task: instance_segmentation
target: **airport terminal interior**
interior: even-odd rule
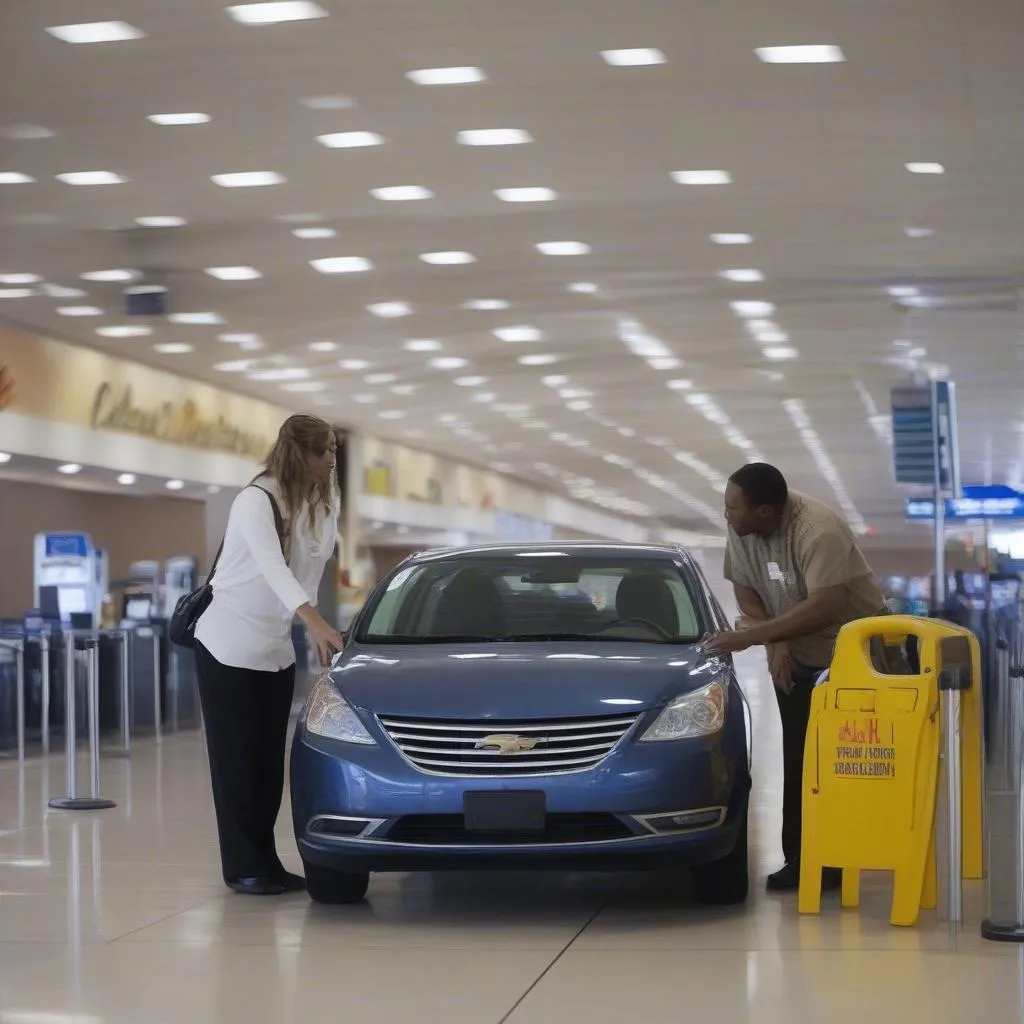
[[[1013,0],[567,0],[9,0],[0,6],[0,1024],[274,1024],[278,1022],[855,1024],[1024,1022],[1024,591],[1024,7]],[[175,631],[175,608],[203,583],[284,422],[297,413],[324,421],[318,452],[341,515],[304,548],[319,574],[307,607],[346,647],[321,671],[315,637],[277,601],[296,676],[276,849],[309,891],[233,891],[222,872],[209,755],[214,726],[198,689],[205,653]],[[796,498],[830,506],[866,559],[880,614],[833,631],[833,661],[815,666],[803,757],[801,878],[781,892],[785,697],[769,638],[731,656],[713,645],[743,632],[725,545],[737,543],[734,473],[760,462],[778,467]],[[813,603],[817,589],[789,567],[766,564],[767,583]],[[296,519],[278,537],[295,570]],[[252,587],[279,595],[260,561]]]

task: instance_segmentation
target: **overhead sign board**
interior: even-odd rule
[[[955,390],[953,382],[941,380],[921,385],[904,385],[894,388],[891,393],[893,429],[893,451],[896,483],[927,486],[938,489],[941,494],[954,498],[960,495],[959,462]]]
[[[1009,520],[1024,519],[1024,494],[1007,487],[995,485],[991,486],[964,486],[961,497],[945,499],[945,515],[947,519],[958,520],[984,519],[997,520]],[[933,520],[935,511],[934,499],[928,498],[909,498],[905,504],[905,517],[910,520]]]

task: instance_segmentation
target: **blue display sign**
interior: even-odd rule
[[[69,557],[84,558],[89,555],[89,537],[83,533],[47,533],[45,537],[45,557]]]
[[[1024,494],[1008,487],[998,485],[982,486],[964,486],[961,497],[948,499],[945,503],[946,518],[955,520],[984,519],[1011,520],[1024,518]],[[905,513],[908,520],[930,520],[934,518],[935,505],[931,498],[915,498],[906,500]]]

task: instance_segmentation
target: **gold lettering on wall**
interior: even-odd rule
[[[188,399],[177,405],[169,401],[155,407],[143,408],[134,404],[131,384],[116,390],[110,382],[103,382],[96,390],[91,411],[90,425],[96,429],[104,429],[136,434],[184,447],[222,451],[262,461],[272,445],[267,438],[242,430],[219,416],[214,420],[202,418],[194,401]]]

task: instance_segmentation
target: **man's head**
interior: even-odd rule
[[[730,477],[725,493],[725,513],[728,524],[740,538],[751,534],[769,536],[777,530],[781,524],[789,493],[786,481],[779,469],[764,463],[750,463],[738,470]]]

